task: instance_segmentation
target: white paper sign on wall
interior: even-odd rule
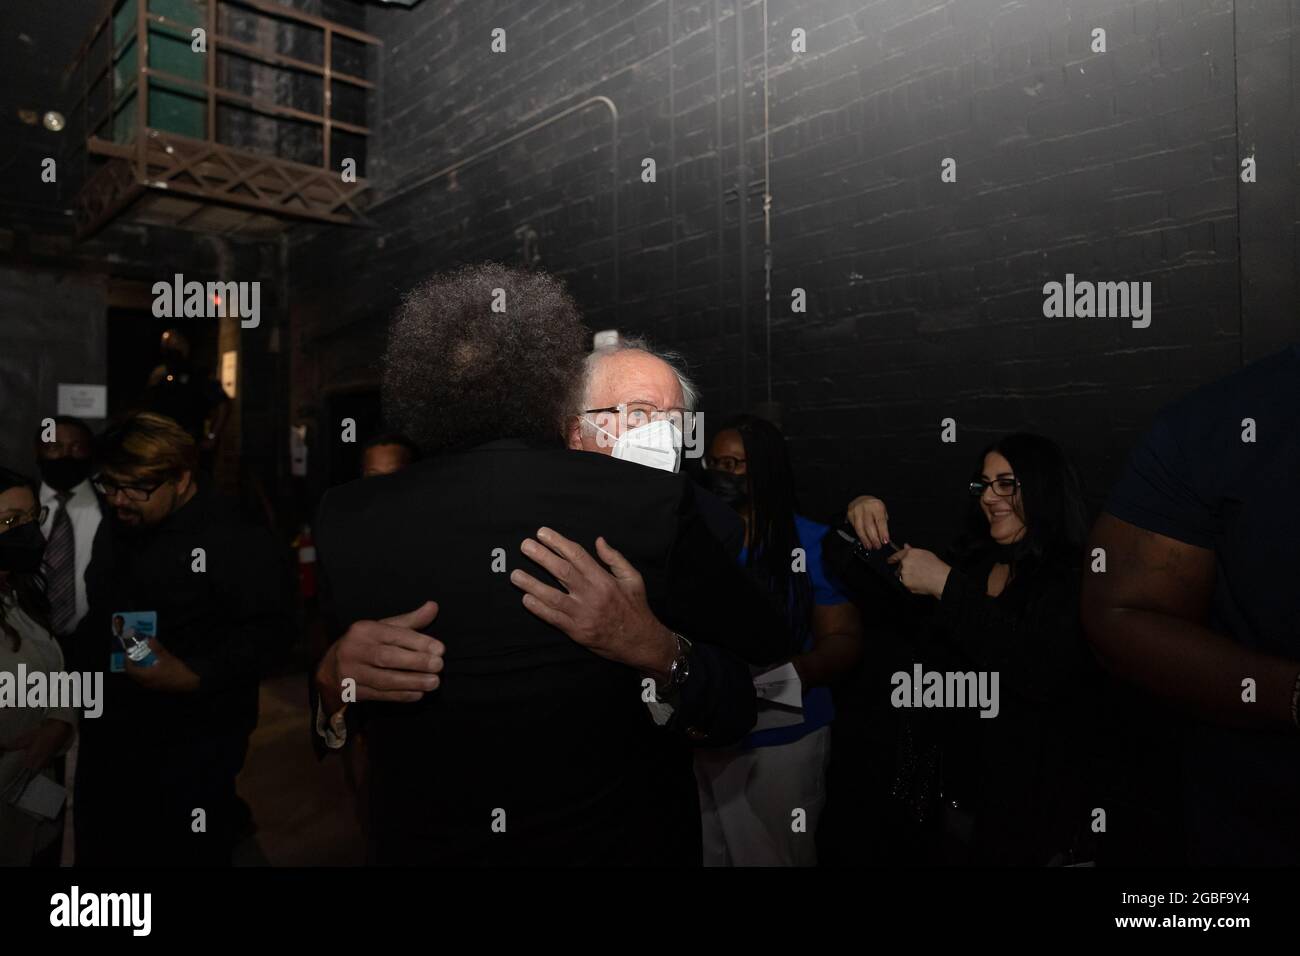
[[[68,384],[60,383],[57,387],[57,414],[73,416],[86,419],[104,419],[107,415],[107,389],[106,385],[84,384]]]
[[[306,441],[307,427],[303,425],[293,425],[290,429],[290,455],[291,475],[295,477],[304,477],[307,473],[308,447]]]
[[[228,398],[232,400],[236,398],[237,366],[237,351],[231,350],[222,353],[221,362],[221,387]]]

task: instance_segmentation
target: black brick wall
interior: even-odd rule
[[[961,502],[957,494],[978,448],[996,434],[1025,427],[1058,437],[1075,457],[1096,504],[1157,406],[1297,337],[1298,204],[1294,106],[1300,89],[1300,2],[1207,0],[770,0],[768,55],[772,212],[772,325],[768,351],[763,300],[763,3],[742,2],[744,182],[738,140],[735,1],[713,0],[672,0],[648,0],[427,0],[412,11],[370,7],[365,28],[383,37],[381,91],[371,104],[370,175],[385,203],[374,210],[377,230],[300,232],[292,248],[294,401],[303,409],[316,391],[372,383],[386,318],[401,291],[430,271],[486,258],[520,261],[527,229],[536,233],[541,266],[565,276],[596,328],[643,332],[690,355],[712,420],[768,397],[781,402],[809,512],[824,515],[860,489],[885,495],[901,529],[932,546]],[[1151,281],[1155,305],[1148,330],[1118,319],[1043,319],[1041,287],[1070,273],[1096,281]],[[601,106],[578,111],[417,189],[411,184],[596,94],[618,106],[617,170],[612,168],[610,115]],[[1239,159],[1256,155],[1260,182],[1239,184]],[[790,289],[807,289],[808,314],[790,315]],[[957,419],[958,444],[940,444],[939,421]],[[642,157],[657,159],[658,183],[639,182]],[[490,30],[507,30],[507,53],[490,53]],[[1089,51],[1092,28],[1106,29],[1108,53]],[[957,160],[957,183],[940,182],[941,159]],[[808,53],[791,53],[793,28],[807,30]],[[619,221],[617,291],[612,233],[616,188]]]
[[[4,328],[0,340],[0,464],[33,477],[36,473],[33,437],[43,418],[56,413],[58,384],[103,384],[106,380],[106,281],[100,276],[14,267],[0,259],[0,312]]]

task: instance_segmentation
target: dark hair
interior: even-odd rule
[[[94,443],[95,436],[93,431],[88,424],[81,419],[71,415],[58,415],[53,417],[53,421],[56,426],[61,425],[73,427],[82,430],[88,442]],[[37,446],[44,444],[43,438],[45,429],[43,422],[37,426],[34,435],[34,441]]]
[[[1080,562],[1087,532],[1087,515],[1079,480],[1073,465],[1057,443],[1043,436],[1021,432],[1003,436],[983,450],[975,464],[971,480],[979,480],[985,457],[992,452],[1000,453],[1010,464],[1018,483],[1026,531],[1022,538],[1009,548],[1014,571],[1023,564],[1038,565],[1053,563],[1073,567]],[[964,560],[992,546],[988,523],[977,497],[971,495],[966,514],[964,531],[952,548],[957,560]]]
[[[383,362],[382,393],[385,419],[429,453],[504,437],[560,440],[580,382],[587,334],[576,305],[559,281],[548,275],[488,262],[433,276],[405,295],[391,322]],[[495,302],[503,302],[504,311],[492,311]]]
[[[811,582],[807,573],[796,573],[791,568],[794,548],[802,547],[795,519],[798,508],[792,468],[784,435],[773,423],[753,415],[743,414],[727,420],[717,431],[735,430],[740,436],[745,450],[751,537],[745,562],[786,613],[801,648],[810,631],[813,599]]]
[[[390,431],[381,433],[365,442],[360,450],[362,454],[373,448],[383,446],[397,446],[403,448],[409,455],[411,462],[418,461],[421,457],[419,447],[402,433]]]
[[[178,478],[183,471],[194,472],[197,466],[197,446],[192,436],[171,418],[151,412],[142,412],[130,416],[109,428],[96,443],[96,455],[101,469],[116,475],[125,475],[146,480],[166,481]]]
[[[43,576],[39,570],[32,572],[10,572],[6,584],[15,597],[17,605],[21,610],[47,630],[50,629],[50,609]],[[38,487],[34,480],[0,465],[0,494],[20,486],[27,488],[39,504]],[[11,639],[15,652],[21,645],[21,635],[6,618],[4,606],[0,601],[0,630]]]

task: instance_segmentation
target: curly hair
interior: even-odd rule
[[[558,280],[541,272],[529,272],[494,263],[484,263],[433,276],[406,294],[392,319],[383,360],[382,393],[385,420],[411,438],[427,454],[501,438],[560,439],[577,390],[581,387],[585,345],[588,334],[576,304]],[[493,311],[494,303],[502,303],[505,311]]]

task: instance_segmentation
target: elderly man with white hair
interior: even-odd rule
[[[642,337],[620,337],[616,343],[595,349],[586,359],[580,406],[568,425],[567,442],[571,449],[603,453],[674,471],[678,470],[681,457],[694,458],[703,454],[702,416],[695,414],[699,391],[684,370],[682,357],[673,352],[655,349]],[[692,483],[690,487],[698,512],[712,535],[719,540],[733,558],[742,551],[745,526],[734,510],[715,495]],[[677,428],[677,435],[664,426],[655,426],[653,419],[663,419]],[[647,435],[646,422],[661,431]],[[680,441],[680,448],[673,448],[673,441]]]
[[[578,405],[567,426],[567,443],[570,450],[592,452],[675,473],[683,455],[703,448],[695,406],[698,393],[677,354],[654,349],[644,338],[620,337],[616,343],[595,349],[585,360]],[[597,556],[609,569],[604,569],[580,545],[553,534],[547,549],[529,538],[523,552],[564,583],[564,591],[549,586],[520,570],[511,579],[535,599],[525,605],[535,615],[563,630],[569,637],[610,660],[635,665],[638,656],[633,645],[606,638],[621,602],[609,584],[616,581],[623,591],[635,591],[633,568],[601,538],[596,544]],[[708,672],[694,681],[685,678],[675,697],[680,720],[688,714],[711,714],[716,729],[707,742],[721,746],[751,711],[753,696],[749,665],[770,663],[782,649],[770,639],[757,635],[749,642],[745,624],[722,628],[703,637],[709,644],[679,646],[667,674]],[[676,592],[682,603],[711,603],[708,586],[723,555],[734,561],[744,543],[744,524],[727,504],[691,481],[683,482],[695,536],[677,548]],[[728,611],[723,608],[714,621],[721,625]],[[582,575],[572,575],[574,567],[584,570]]]
[[[316,732],[325,747],[342,746],[354,717],[387,743],[373,750],[371,841],[377,861],[598,862],[697,865],[701,855],[699,812],[691,749],[741,740],[756,720],[756,697],[749,670],[789,655],[787,627],[701,519],[692,483],[677,474],[684,429],[695,439],[689,383],[658,355],[622,344],[583,361],[576,307],[550,278],[486,264],[435,277],[408,295],[391,326],[384,375],[386,411],[431,455],[402,473],[332,489],[317,521],[334,642],[315,670]],[[479,323],[490,290],[502,285],[515,306],[503,319]],[[464,556],[498,552],[495,542],[520,542],[519,553],[489,567]],[[477,825],[490,809],[507,840]],[[396,615],[427,594],[438,599]],[[518,605],[499,584],[515,585]],[[436,615],[439,640],[427,635]]]

